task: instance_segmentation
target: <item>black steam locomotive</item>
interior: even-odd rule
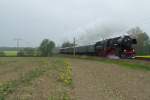
[[[81,55],[93,55],[105,57],[112,56],[110,55],[116,56],[122,58],[133,58],[135,55],[135,50],[133,48],[133,44],[136,44],[137,43],[136,39],[134,39],[129,36],[125,36],[121,37],[122,36],[108,39],[101,41],[99,41],[92,45],[78,46],[74,47],[70,47],[62,48],[60,49],[60,53],[65,54],[73,54],[75,50],[75,52],[76,54]]]

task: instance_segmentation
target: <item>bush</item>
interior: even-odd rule
[[[17,56],[21,57],[26,55],[24,54],[23,50],[19,50],[21,51],[17,52]]]
[[[0,51],[0,57],[5,57],[7,55],[2,51]]]
[[[34,48],[25,48],[21,50],[17,53],[17,56],[26,57],[28,57],[37,56]]]
[[[35,55],[35,50],[32,48],[24,48],[23,51],[25,56],[35,56],[34,53]]]

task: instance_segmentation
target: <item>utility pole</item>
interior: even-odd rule
[[[75,57],[76,53],[75,49],[76,43],[75,37],[74,36],[73,43],[73,54]]]
[[[16,43],[17,45],[16,48],[17,46],[17,51],[19,51],[19,44],[22,39],[18,38],[13,39],[18,43]]]

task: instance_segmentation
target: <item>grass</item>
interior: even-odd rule
[[[5,97],[9,94],[13,92],[17,89],[18,86],[27,84],[31,81],[43,74],[47,69],[47,68],[44,69],[38,68],[35,69],[29,72],[25,75],[19,79],[17,80],[10,81],[5,84],[2,84],[0,87],[0,100],[5,100]]]
[[[46,83],[47,81],[43,77],[45,76],[50,78],[49,82],[53,81],[53,84],[56,84],[56,87],[54,86],[52,91],[56,91],[53,93],[48,95],[47,100],[70,100],[70,97],[69,92],[71,88],[70,86],[72,82],[72,70],[71,65],[67,61],[62,58],[58,58],[52,57],[53,58],[43,57],[12,57],[14,58],[8,57],[1,57],[0,60],[0,64],[1,75],[5,77],[5,76],[9,77],[10,77],[10,80],[7,81],[2,83],[0,86],[0,100],[4,100],[8,99],[9,100],[9,97],[16,98],[17,98],[18,94],[17,96],[16,93],[24,93],[27,90],[24,90],[26,86],[27,87],[33,87],[36,83],[39,78],[39,80],[44,79]],[[13,80],[11,80],[11,75],[7,76],[7,73],[3,74],[1,73],[8,71],[10,72],[8,73],[13,73],[15,72],[20,77],[17,77]],[[41,91],[40,87],[45,85],[46,84],[40,83],[38,89],[37,87],[35,91],[32,90],[29,92],[33,93],[39,90],[40,91]],[[26,72],[22,72],[25,74],[21,74],[19,73],[23,73],[18,71],[23,71],[25,70],[20,70],[20,68],[26,68]],[[62,73],[64,74],[63,79],[60,81],[58,81],[59,78]],[[2,67],[7,67],[7,69],[3,71],[4,70],[1,70]],[[17,68],[19,68],[17,72],[17,70],[11,70]],[[32,67],[31,70],[29,70],[30,66]],[[20,91],[24,91],[24,92],[20,92]],[[19,94],[19,96],[21,95],[23,94]],[[7,62],[7,64],[4,63]],[[25,65],[20,65],[23,64]],[[50,83],[49,85],[51,86]],[[58,84],[58,88],[57,86]],[[48,85],[47,87],[49,87]],[[11,98],[10,100],[12,100]]]
[[[63,93],[65,94],[62,94],[58,96],[51,96],[47,99],[50,100],[71,100],[69,95],[67,93]]]
[[[126,68],[150,71],[150,63],[145,62],[136,60],[115,60],[103,58],[96,57],[82,56],[75,56],[77,57],[69,56],[59,56],[59,58],[57,57],[47,58],[49,57],[12,57],[14,58],[8,57],[4,57],[0,58],[0,70],[2,67],[2,65],[5,69],[6,65],[11,68],[16,66],[17,65],[27,68],[27,65],[37,66],[39,67],[35,67],[27,72],[22,76],[14,80],[11,80],[7,82],[0,85],[0,100],[6,100],[8,95],[15,96],[11,94],[16,93],[25,86],[30,86],[31,84],[29,83],[35,84],[34,82],[36,81],[33,81],[37,79],[41,76],[45,75],[45,72],[53,76],[48,78],[54,78],[54,84],[56,84],[56,90],[58,89],[60,91],[58,91],[53,90],[57,93],[48,94],[48,96],[47,100],[70,100],[71,97],[69,93],[71,91],[73,83],[72,74],[72,67],[70,63],[66,58],[68,57],[73,58],[83,59],[88,61],[89,60],[99,61],[100,62],[110,64],[114,64],[122,66]],[[57,87],[57,84],[59,84],[60,87]],[[17,63],[19,62],[25,62],[23,63]],[[42,85],[44,84],[40,84],[40,86]],[[37,91],[38,91],[37,87],[36,90]]]
[[[88,56],[80,56],[76,55],[78,56],[63,55],[59,55],[59,57],[63,57],[76,58],[87,60],[92,60],[101,62],[111,64],[121,65],[120,66],[132,69],[142,70],[146,71],[150,71],[150,63],[146,62],[148,63],[139,60],[129,59],[111,59],[98,57]]]
[[[54,66],[57,72],[57,80],[60,84],[61,82],[61,85],[63,88],[62,92],[58,95],[49,96],[48,100],[71,100],[69,93],[69,92],[71,89],[73,84],[71,83],[73,83],[72,80],[73,80],[72,77],[72,67],[70,63],[66,60],[63,58],[59,59],[61,58],[55,58],[55,63],[54,61],[55,65],[56,66]]]
[[[141,57],[142,58],[146,58],[150,59],[150,55],[146,55],[148,56],[135,56],[139,58]]]
[[[11,80],[0,85],[0,100],[5,100],[6,97],[10,94],[16,91],[18,87],[26,85],[28,85],[30,82],[39,77],[42,75],[52,67],[49,66],[48,59],[46,58],[43,59],[42,57],[41,59],[37,58],[37,60],[33,60],[35,61],[33,63],[32,60],[36,58],[29,58],[27,59],[22,57],[18,58],[10,58],[6,57],[8,58],[4,57],[6,58],[0,58],[2,61],[2,59],[5,60],[0,62],[6,62],[6,60],[9,64],[10,62],[15,64],[15,65],[19,64],[19,66],[15,66],[12,64],[10,65],[13,65],[8,67],[13,68],[14,68],[17,70],[13,70],[12,72],[16,71],[14,72],[18,73],[17,72],[18,69],[22,68],[25,68],[29,63],[31,64],[32,61],[32,65],[36,61],[37,65],[44,65],[40,67],[36,67],[31,70],[30,70],[24,74],[23,74],[18,78],[14,80]],[[25,64],[25,66],[23,65],[22,66],[24,67],[21,67],[20,62],[24,62],[23,64]],[[19,72],[18,75],[20,75]],[[15,68],[19,68],[17,69]],[[10,75],[9,77],[11,77]]]
[[[17,55],[17,51],[4,51],[5,55],[7,56],[11,56],[16,57]]]
[[[140,63],[136,62],[132,61],[134,62],[130,62],[126,60],[125,61],[119,60],[105,60],[107,61],[103,61],[107,63],[112,63],[123,66],[124,67],[130,68],[133,69],[137,69],[141,70],[150,71],[150,65],[146,65],[145,63],[142,63],[138,62]]]

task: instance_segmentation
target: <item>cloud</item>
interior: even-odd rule
[[[42,39],[47,38],[54,40],[57,44],[61,44],[65,39],[72,40],[73,37],[77,37],[81,36],[84,32],[91,33],[95,33],[99,32],[103,33],[107,33],[121,30],[123,26],[126,27],[139,26],[150,35],[150,31],[149,27],[150,23],[148,22],[150,19],[150,15],[149,11],[150,7],[149,5],[150,1],[146,0],[0,0],[0,14],[1,18],[0,19],[0,46],[4,45],[7,46],[15,46],[11,39],[18,37],[22,38],[27,41],[22,41],[23,42],[31,42],[34,46],[38,46]]]

